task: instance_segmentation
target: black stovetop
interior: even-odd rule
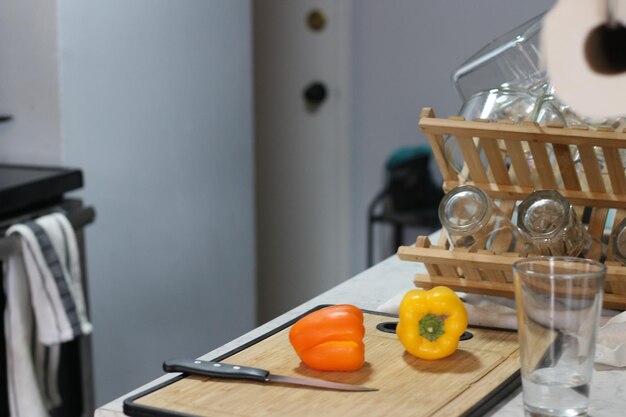
[[[35,210],[50,205],[56,204],[62,200],[64,193],[78,189],[83,186],[83,178],[81,170],[69,168],[40,166],[14,165],[0,164],[0,219],[5,219],[14,215],[22,214],[30,210]]]

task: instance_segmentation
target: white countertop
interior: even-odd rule
[[[395,255],[384,261],[322,294],[267,323],[228,343],[202,356],[202,359],[213,359],[279,326],[318,305],[323,304],[349,303],[364,309],[373,310],[394,296],[413,288],[413,275],[426,272],[422,264],[400,261]],[[592,381],[590,414],[594,417],[617,417],[626,415],[626,368],[619,369],[604,367],[596,367]],[[169,374],[157,379],[97,409],[94,417],[119,417],[124,416],[122,411],[123,399],[171,378]],[[521,395],[519,390],[487,415],[495,417],[524,417]]]

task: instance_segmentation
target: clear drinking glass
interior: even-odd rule
[[[534,111],[536,98],[532,94],[525,90],[512,88],[500,87],[476,93],[465,101],[458,115],[464,116],[466,120],[483,119],[494,121],[507,120],[517,123],[530,119]]]
[[[442,200],[439,207],[439,218],[451,245],[458,248],[467,248],[471,251],[476,251],[482,249],[492,250],[499,253],[504,252],[521,252],[524,248],[523,239],[519,230],[499,209],[485,192],[479,188],[471,185],[463,185],[454,188],[447,193]]]
[[[545,71],[540,64],[539,35],[542,23],[543,13],[493,40],[472,56],[453,72],[452,81],[462,99],[466,100],[478,91],[483,91],[501,85],[511,86],[530,90],[532,86],[544,83],[546,78]]]
[[[544,14],[544,12],[491,41],[459,66],[452,74],[452,81],[462,100],[467,103],[465,107],[472,107],[471,112],[474,116],[488,119],[494,117],[504,118],[510,120],[531,120],[537,122],[562,123],[566,126],[579,125],[616,127],[623,122],[622,118],[615,118],[594,120],[577,115],[573,110],[553,97],[555,90],[550,83],[540,56],[540,35]],[[496,106],[500,112],[489,115],[493,100],[503,92],[508,90],[522,91],[532,96],[531,106],[536,100],[534,115],[530,118],[525,109],[529,101],[524,99],[524,107],[517,109],[519,114],[514,113],[518,104],[506,109],[509,97],[497,97],[503,102]],[[484,108],[477,108],[481,101],[485,104]],[[491,96],[485,101],[486,95]]]
[[[514,263],[513,268],[518,318],[518,330],[520,345],[521,369],[525,415],[529,417],[552,416],[567,417],[586,416],[588,411],[590,386],[593,368],[597,330],[602,303],[606,267],[601,263],[587,259],[568,257],[538,257],[522,259]]]
[[[540,190],[532,193],[522,201],[518,208],[517,224],[524,235],[528,252],[533,254],[555,256],[578,256],[600,260],[604,260],[606,253],[606,247],[601,241],[591,236],[577,217],[576,213],[571,203],[555,190]]]

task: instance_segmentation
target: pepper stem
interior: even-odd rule
[[[444,334],[445,335],[444,322],[447,317],[448,316],[442,315],[426,314],[419,322],[419,331],[421,336],[432,342],[436,340]]]

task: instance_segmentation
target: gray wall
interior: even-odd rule
[[[250,9],[248,0],[133,0],[103,0],[99,1],[59,0],[61,99],[64,163],[83,168],[87,187],[79,194],[98,211],[96,223],[88,228],[87,239],[97,394],[97,404],[102,404],[162,374],[162,360],[179,356],[197,357],[247,331],[255,325],[251,80]]]
[[[355,0],[353,8],[353,67],[352,174],[353,234],[352,273],[365,269],[365,246],[366,208],[379,189],[383,188],[383,166],[388,156],[399,147],[427,143],[426,138],[418,132],[419,109],[426,106],[432,107],[439,116],[445,117],[457,113],[462,103],[451,83],[451,73],[462,63],[490,41],[551,7],[553,0],[484,0],[478,1],[456,0],[427,1],[405,0],[384,1],[374,0]],[[407,238],[414,239],[417,235],[408,233]]]

